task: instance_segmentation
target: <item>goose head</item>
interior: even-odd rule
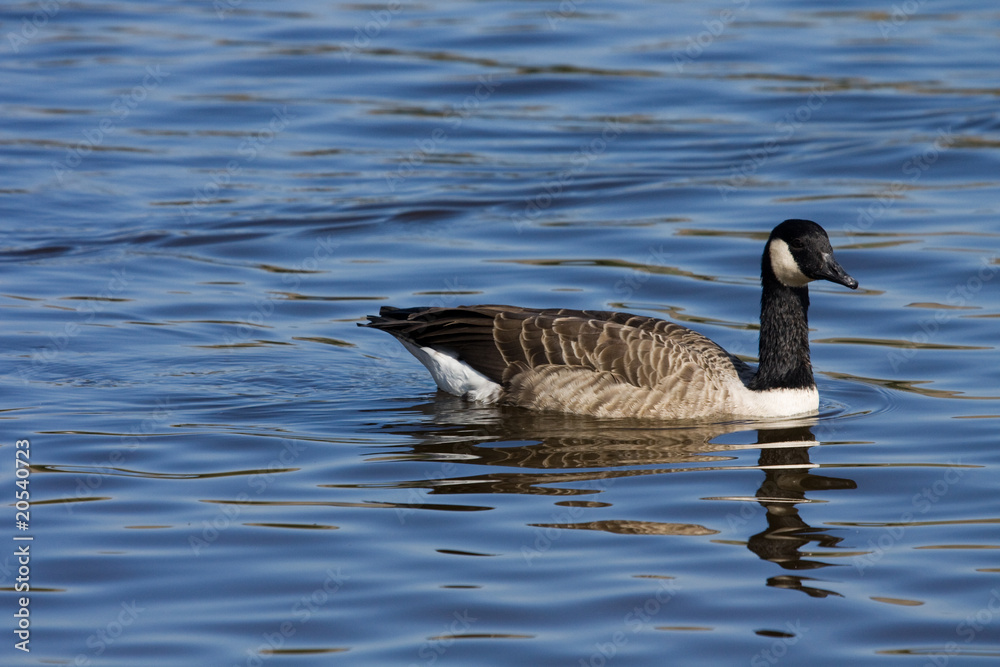
[[[821,226],[811,220],[791,219],[781,223],[772,230],[763,255],[763,271],[766,279],[769,272],[778,282],[787,287],[803,287],[813,280],[825,280],[846,286],[851,289],[857,289],[858,283],[840,265],[836,260],[827,234]]]

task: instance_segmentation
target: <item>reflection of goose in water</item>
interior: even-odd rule
[[[805,570],[826,567],[832,564],[803,558],[800,550],[813,541],[823,548],[835,548],[843,539],[826,533],[827,529],[810,526],[800,516],[796,505],[808,502],[806,492],[813,491],[857,488],[853,480],[813,474],[808,452],[810,446],[816,445],[809,428],[792,430],[760,431],[758,444],[762,446],[758,464],[765,471],[765,478],[756,494],[757,502],[765,509],[767,526],[764,530],[750,537],[746,547],[763,559],[770,561],[788,570]],[[807,584],[810,578],[796,575],[783,575],[768,578],[768,584],[775,587],[799,590],[813,597],[823,597],[840,594]]]
[[[667,419],[739,417],[778,417],[817,412],[818,396],[810,362],[807,317],[809,301],[807,283],[825,279],[855,289],[857,284],[834,259],[827,233],[813,221],[787,220],[773,229],[762,256],[762,285],[759,363],[756,371],[704,336],[672,322],[624,313],[489,305],[442,308],[382,308],[379,316],[369,316],[369,326],[392,334],[427,367],[439,387],[448,393],[483,402],[603,417],[637,417]]]
[[[409,408],[420,415],[412,419],[398,419],[407,413],[393,407],[394,420],[375,419],[372,424],[381,434],[405,435],[416,441],[400,452],[382,451],[376,457],[378,461],[421,460],[432,466],[420,479],[394,483],[393,488],[428,489],[431,496],[498,493],[561,496],[557,504],[574,509],[573,520],[531,524],[545,529],[588,530],[624,535],[672,535],[709,536],[725,531],[749,532],[763,520],[765,528],[739,542],[759,557],[790,571],[811,570],[831,565],[802,555],[802,549],[812,542],[823,548],[835,548],[841,539],[804,522],[796,505],[809,502],[808,491],[857,488],[853,480],[816,475],[807,450],[818,444],[811,431],[814,419],[768,424],[726,424],[657,428],[642,420],[603,420],[582,416],[532,412],[494,407],[471,408],[456,398],[439,394],[434,402]],[[605,508],[601,495],[629,477],[752,469],[763,471],[765,477],[753,495],[708,498],[726,502],[727,512],[719,515],[717,524],[702,525],[683,521],[642,521],[623,517],[588,520],[589,508]],[[832,593],[809,584],[810,577],[788,574],[768,578],[768,585],[799,590],[817,597]],[[736,464],[739,451],[760,449],[756,465]],[[401,506],[402,512],[450,508],[440,502]],[[485,505],[454,505],[455,510],[491,509]],[[485,466],[484,473],[468,474],[469,466]],[[715,443],[723,435],[727,441],[739,440],[741,444]]]

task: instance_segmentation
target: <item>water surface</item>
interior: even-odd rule
[[[10,507],[0,565],[6,664],[157,665],[371,665],[990,664],[1000,656],[999,512],[998,215],[997,10],[970,3],[842,4],[833,9],[790,3],[597,2],[263,3],[16,3],[0,9],[4,40],[0,183],[1,482]],[[388,336],[354,326],[383,305],[490,303],[626,310],[682,322],[751,360],[756,354],[760,251],[773,224],[794,216],[823,223],[859,291],[823,283],[812,288],[812,354],[822,399],[819,416],[782,423],[670,424],[599,420],[475,406],[437,393],[425,370]],[[17,609],[15,536],[31,536],[30,654],[14,649],[13,614]],[[30,527],[14,525],[15,441],[30,440]]]

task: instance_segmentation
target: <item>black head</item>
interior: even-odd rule
[[[763,256],[764,272],[770,271],[779,282],[789,287],[803,287],[813,280],[827,280],[856,290],[858,283],[839,264],[834,257],[833,250],[826,232],[821,226],[811,220],[791,219],[783,222],[772,230]]]

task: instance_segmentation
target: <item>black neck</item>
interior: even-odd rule
[[[807,315],[809,300],[807,287],[789,287],[781,283],[775,276],[765,255],[762,277],[762,289],[758,370],[748,385],[751,390],[762,390],[784,388],[794,389],[814,387],[814,382],[810,359]]]

